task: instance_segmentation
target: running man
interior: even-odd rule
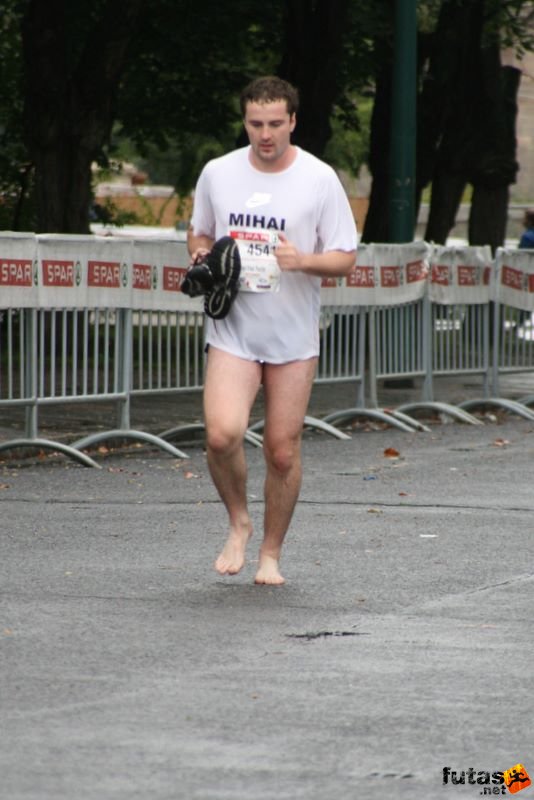
[[[206,318],[208,351],[204,390],[204,412],[208,463],[211,477],[229,516],[229,534],[214,567],[221,575],[239,573],[245,562],[245,551],[253,530],[246,495],[247,468],[244,441],[254,400],[263,385],[265,412],[263,447],[266,469],[264,488],[264,526],[255,583],[277,585],[284,583],[279,564],[283,544],[302,485],[301,436],[319,353],[320,278],[347,275],[355,263],[357,241],[356,224],[345,192],[333,168],[290,142],[298,109],[298,91],[282,79],[266,76],[253,81],[241,93],[240,104],[249,145],[208,162],[199,176],[187,244],[193,263],[207,254],[216,240],[229,234],[237,243],[241,259],[240,289],[226,318],[218,320]]]

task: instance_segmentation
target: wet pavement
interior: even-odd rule
[[[255,587],[253,579],[261,530],[263,463],[262,450],[247,444],[250,507],[257,530],[243,572],[232,578],[218,576],[212,565],[224,538],[224,512],[209,479],[201,439],[183,445],[189,458],[180,460],[147,445],[101,447],[94,455],[102,469],[85,468],[61,456],[4,454],[0,463],[1,541],[0,578],[1,800],[317,800],[473,798],[505,789],[497,774],[520,763],[534,774],[532,674],[534,575],[534,422],[490,409],[480,413],[481,426],[464,425],[439,416],[427,419],[429,431],[406,433],[371,420],[357,420],[345,442],[308,428],[303,441],[304,483],[283,556],[284,587]],[[154,432],[201,419],[199,394],[133,402],[132,425]],[[94,409],[78,408],[68,415],[49,408],[41,415],[42,433],[66,441],[95,429]],[[351,386],[315,387],[309,413],[320,416],[351,404]],[[455,381],[442,396],[451,401],[477,394],[477,386]],[[393,406],[410,398],[409,388],[384,389],[381,402]],[[20,434],[19,421],[0,415],[0,439]],[[510,396],[529,388],[510,381]],[[531,786],[521,791],[521,800],[534,796]],[[101,411],[97,423],[105,427],[107,411]],[[253,417],[262,417],[260,399]]]

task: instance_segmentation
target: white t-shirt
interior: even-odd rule
[[[259,247],[260,254],[267,248],[273,250],[276,234],[281,231],[301,252],[312,253],[339,250],[348,252],[357,249],[356,225],[346,194],[332,167],[299,148],[294,162],[285,171],[272,173],[257,170],[249,161],[250,146],[209,161],[202,171],[196,187],[191,225],[194,235],[205,235],[214,239],[230,234],[242,240],[242,246]],[[207,318],[207,343],[245,359],[279,363],[310,358],[319,354],[320,278],[300,272],[280,271],[272,286],[265,280],[266,290],[260,281],[256,291],[240,290],[227,317],[217,321]]]

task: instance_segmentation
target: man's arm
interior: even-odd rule
[[[187,244],[188,250],[193,262],[203,257],[209,253],[213,245],[215,240],[212,238],[202,234],[198,235],[195,234],[192,227],[189,227],[187,234]]]
[[[355,264],[356,258],[356,250],[349,251],[333,250],[322,253],[303,253],[282,235],[280,235],[280,242],[274,251],[280,270],[291,271],[299,271],[316,277],[338,277],[347,275]]]

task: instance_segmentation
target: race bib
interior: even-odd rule
[[[275,258],[274,251],[279,241],[278,232],[251,228],[249,229],[230,229],[229,234],[235,241],[238,247],[241,261],[241,270],[239,282],[239,290],[247,292],[278,292],[280,288],[280,269]]]

